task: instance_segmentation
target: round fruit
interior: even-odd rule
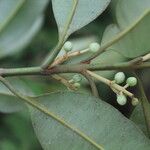
[[[91,43],[89,46],[89,51],[94,52],[94,53],[98,51],[100,49],[100,45],[97,43]]]
[[[72,78],[75,83],[78,82],[80,82],[82,79],[81,75],[77,74],[72,77],[74,78]]]
[[[136,85],[137,83],[137,79],[134,77],[129,77],[126,82],[130,87],[131,85],[131,87]]]
[[[63,49],[67,52],[71,51],[73,47],[72,42],[69,41],[65,42],[65,43],[63,47]]]
[[[120,105],[125,105],[127,103],[127,99],[125,95],[121,94],[119,95],[117,95],[117,103]]]
[[[118,72],[117,74],[116,72],[114,79],[117,84],[120,84],[124,82],[125,78],[125,74],[122,72]]]
[[[133,106],[135,106],[139,104],[139,100],[137,98],[133,98],[131,102]]]
[[[74,85],[77,89],[78,88],[81,86],[80,83],[76,83],[78,82],[74,83]]]

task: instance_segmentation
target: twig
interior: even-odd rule
[[[92,92],[95,97],[99,98],[99,94],[95,83],[91,76],[85,71],[84,72],[83,70],[82,75],[85,76],[89,83],[91,87]]]
[[[55,66],[61,64],[67,60],[73,57],[75,57],[85,53],[89,51],[89,49],[85,49],[83,50],[72,52],[65,54],[64,55],[57,58],[56,59],[48,68],[50,69],[50,68]]]
[[[50,75],[60,73],[79,73],[83,71],[84,70],[98,71],[111,70],[132,70],[132,71],[146,68],[150,68],[150,62],[144,62],[140,64],[134,64],[134,65],[129,62],[125,62],[121,63],[118,63],[111,65],[99,63],[93,64],[86,64],[64,65],[60,65],[53,67],[49,69],[44,69],[44,70],[39,67],[35,67],[17,68],[0,68],[0,75],[4,77],[12,76],[16,76],[33,75]]]
[[[56,75],[52,75],[52,77],[63,84],[69,89],[74,91],[77,90],[75,86],[74,85],[69,83],[68,80],[63,77],[59,75],[55,74]]]
[[[142,57],[142,61],[144,62],[145,61],[150,60],[150,53],[146,54],[146,55]]]
[[[134,94],[133,94],[125,89],[125,88],[115,83],[114,83],[111,81],[103,77],[92,72],[88,70],[87,71],[87,72],[89,75],[102,82],[109,86],[110,88],[114,88],[112,89],[119,91],[117,92],[121,92],[130,97],[131,99],[134,98]]]

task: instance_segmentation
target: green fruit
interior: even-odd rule
[[[117,84],[120,84],[124,82],[125,78],[125,74],[122,72],[118,72],[117,74],[116,72],[114,79]]]
[[[79,82],[78,84],[77,82],[73,84],[76,88],[79,88],[81,86]]]
[[[75,83],[78,82],[80,82],[82,79],[81,75],[77,74],[72,77],[74,78],[72,78]]]
[[[69,41],[65,42],[65,43],[63,47],[63,49],[67,52],[71,51],[73,47],[72,42]]]
[[[117,95],[117,102],[118,104],[123,106],[124,105],[127,103],[127,99],[125,95],[121,94],[119,95]]]
[[[139,100],[137,98],[133,98],[131,102],[133,106],[135,106],[139,104]]]
[[[89,51],[94,52],[94,53],[98,51],[100,49],[100,45],[97,43],[91,43],[89,46]]]
[[[131,87],[136,85],[137,83],[137,79],[134,77],[129,77],[126,82],[130,87],[131,85]]]

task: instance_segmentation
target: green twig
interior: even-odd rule
[[[0,76],[6,77],[7,76],[14,76],[29,75],[40,75],[41,74],[43,70],[39,67],[27,67],[23,68],[4,68],[6,69],[1,68],[0,71]]]
[[[48,75],[60,73],[79,73],[85,70],[97,71],[112,70],[130,70],[132,71],[146,68],[150,68],[150,62],[144,62],[139,64],[137,63],[133,63],[133,61],[129,61],[129,62],[116,63],[116,64],[111,65],[99,63],[95,64],[87,64],[63,65],[59,65],[50,69],[46,69],[44,70],[39,67],[35,67],[17,68],[1,68],[0,71],[0,75],[4,77],[13,76],[30,75]]]
[[[134,65],[129,62],[125,62],[121,63],[117,63],[113,65],[108,65],[108,64],[106,65],[101,63],[93,64],[78,64],[72,65],[74,64],[70,65],[60,65],[50,69],[51,70],[44,70],[46,71],[42,73],[46,74],[61,73],[69,73],[82,72],[84,70],[98,71],[111,70],[133,70],[131,71],[135,70],[147,68],[150,68],[150,62],[145,62],[141,64],[134,64]]]

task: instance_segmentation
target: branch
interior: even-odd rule
[[[35,98],[28,97],[22,94],[18,91],[15,89],[14,88],[5,78],[1,77],[0,76],[0,81],[16,96],[18,97],[24,102],[28,104],[42,112],[46,115],[52,118],[57,121],[61,124],[69,129],[73,132],[74,132],[81,137],[90,143],[95,147],[100,150],[104,150],[104,148],[100,145],[98,144],[85,134],[75,127],[70,124],[69,124],[64,120],[54,113],[49,110],[48,109],[48,108],[43,105],[34,99]]]
[[[42,73],[43,69],[40,68],[42,67],[27,67],[23,68],[0,68],[0,76],[6,77],[7,76],[14,76],[29,75],[40,75]]]
[[[98,71],[111,70],[135,70],[147,68],[150,68],[150,62],[145,62],[141,64],[136,64],[134,65],[129,62],[124,62],[122,63],[117,63],[113,65],[110,65],[106,64],[108,65],[98,63],[96,64],[83,64],[67,65],[60,65],[55,67],[48,70],[45,70],[45,72],[43,72],[43,76],[45,74],[62,73],[77,73],[75,72],[79,73],[83,71],[84,70]]]
[[[117,63],[113,65],[107,65],[99,63],[95,64],[86,64],[64,65],[60,65],[53,67],[49,69],[46,69],[44,70],[39,67],[35,67],[17,68],[6,68],[8,69],[1,68],[0,71],[0,75],[4,77],[13,76],[30,75],[49,75],[61,73],[80,73],[85,70],[97,71],[112,70],[133,70],[131,71],[136,70],[147,68],[150,68],[150,62],[144,62],[140,63],[140,64],[136,62],[136,64],[132,59],[132,61],[120,63]]]

